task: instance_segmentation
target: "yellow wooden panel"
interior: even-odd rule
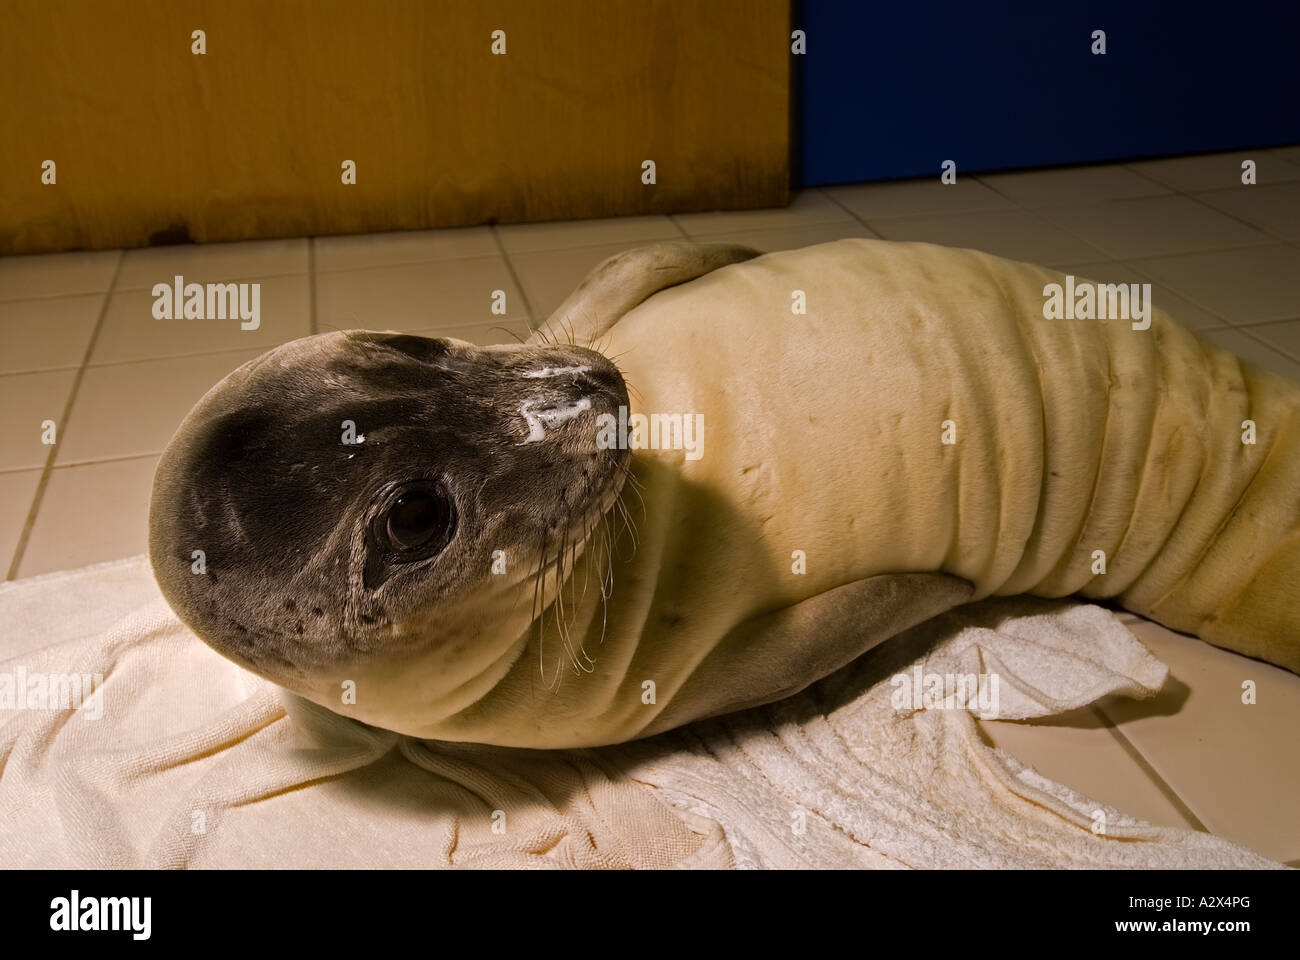
[[[5,0],[0,46],[0,253],[144,245],[150,242],[211,241],[773,205],[789,201],[789,6],[780,0],[514,0],[438,2],[415,0]],[[41,163],[57,163],[57,184],[41,184]],[[206,32],[206,55],[191,53],[192,30]],[[491,54],[493,30],[505,30],[506,55]],[[640,182],[644,160],[656,161],[657,184]],[[356,161],[356,185],[340,182],[344,160]]]

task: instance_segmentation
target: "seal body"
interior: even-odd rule
[[[693,719],[793,693],[888,636],[955,604],[996,594],[1113,598],[1130,610],[1234,650],[1300,671],[1300,388],[1198,338],[1156,309],[1146,330],[1125,319],[1045,319],[1045,287],[1065,278],[1044,268],[932,245],[848,240],[736,262],[653,295],[608,325],[591,328],[601,354],[615,359],[629,387],[628,413],[699,416],[698,449],[631,450],[621,497],[632,522],[593,524],[551,574],[495,588],[488,574],[426,622],[422,643],[382,644],[296,677],[288,686],[332,709],[411,735],[532,747],[595,745],[637,738]],[[581,329],[590,319],[563,314],[548,329]],[[338,704],[337,688],[355,682],[357,705]],[[534,591],[533,604],[508,599],[521,588]],[[584,421],[577,428],[593,439],[598,424]]]
[[[663,703],[690,673],[742,622],[875,575],[934,571],[971,583],[971,600],[995,594],[1114,598],[1130,610],[1235,650],[1300,670],[1300,421],[1300,389],[1191,334],[1159,310],[1145,331],[1124,320],[1046,320],[1043,288],[1065,278],[1043,268],[931,245],[847,240],[736,264],[655,295],[614,324],[606,348],[639,392],[638,410],[703,412],[706,438],[702,457],[643,450],[658,466],[644,471],[646,508],[636,555],[619,578],[595,671],[546,701],[535,722],[567,725],[566,741],[611,725],[623,737],[662,728],[638,696],[648,680]],[[502,701],[526,701],[527,681],[510,677],[473,710],[450,719],[431,736],[486,737]],[[581,626],[591,648],[599,642],[599,618]],[[791,314],[793,292],[806,295],[807,315]],[[1255,444],[1241,442],[1246,420],[1256,423]],[[806,556],[806,573],[793,572],[795,551]]]

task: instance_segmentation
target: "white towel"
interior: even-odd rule
[[[175,619],[161,599],[142,558],[0,585],[0,676],[76,673],[104,678],[89,706],[14,706],[0,710],[0,867],[429,867],[434,866],[537,867],[1273,867],[1275,863],[1212,835],[1145,824],[1050,781],[979,740],[971,714],[953,694],[946,702],[899,708],[900,676],[986,675],[964,699],[987,713],[996,675],[998,717],[1025,719],[1071,709],[1112,691],[1147,696],[1162,685],[1166,671],[1109,612],[1089,605],[1016,599],[985,602],[924,623],[793,699],[705,722],[646,741],[596,750],[545,752],[414,741],[345,720],[278,690],[214,654]]]

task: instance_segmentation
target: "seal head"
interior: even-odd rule
[[[242,366],[210,390],[187,417],[163,454],[156,474],[150,513],[150,557],[164,596],[183,621],[224,657],[328,707],[338,703],[338,678],[364,675],[367,662],[416,662],[430,670],[428,697],[456,688],[506,657],[519,638],[502,619],[516,607],[521,584],[540,575],[547,558],[577,547],[616,500],[627,469],[628,450],[599,448],[597,418],[628,404],[626,385],[614,364],[598,352],[570,345],[477,346],[456,340],[350,330],[289,342]]]

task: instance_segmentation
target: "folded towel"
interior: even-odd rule
[[[1149,696],[1163,685],[1167,669],[1106,609],[1081,603],[1017,597],[965,606],[913,628],[797,697],[755,711],[705,722],[646,742],[616,748],[628,756],[626,775],[651,785],[671,805],[722,824],[739,867],[866,866],[1018,868],[1045,867],[1260,867],[1273,862],[1213,835],[1147,824],[1042,777],[1006,753],[983,744],[971,713],[1008,720],[1044,716],[1081,706],[1108,693]],[[937,705],[916,702],[914,680],[973,676],[982,682],[966,697],[935,697]],[[987,710],[996,683],[999,710]]]
[[[143,557],[0,585],[0,676],[25,692],[55,690],[54,703],[6,703],[0,680],[0,818],[0,865],[8,867],[787,867],[1273,866],[1261,856],[1209,834],[1152,826],[1051,782],[979,739],[971,712],[1007,719],[1043,716],[1081,705],[1109,692],[1148,696],[1163,684],[1165,669],[1106,610],[1082,604],[1017,599],[986,601],[922,624],[794,698],[636,743],[592,750],[547,752],[416,741],[354,723],[281,691],[215,655],[176,620],[160,598]],[[85,676],[94,692],[80,707],[48,679]]]

